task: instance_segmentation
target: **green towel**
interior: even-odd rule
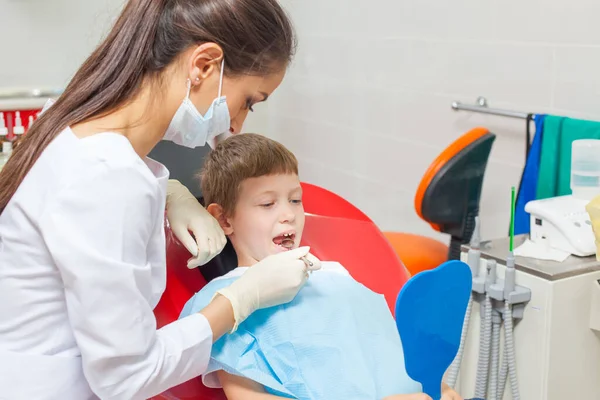
[[[536,198],[541,199],[571,194],[570,183],[571,161],[572,141],[580,139],[600,139],[600,122],[574,119],[563,117],[547,116],[544,123],[544,130],[542,142],[538,182],[536,190]]]

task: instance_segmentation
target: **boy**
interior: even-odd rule
[[[203,378],[205,385],[212,387],[222,386],[229,400],[276,399],[286,398],[335,400],[428,399],[421,391],[421,385],[411,379],[405,371],[402,345],[392,316],[383,297],[369,290],[354,280],[340,264],[323,262],[321,270],[313,273],[305,286],[293,301],[284,306],[267,308],[254,314],[231,333],[215,343],[208,372]],[[254,264],[271,254],[296,249],[301,241],[304,224],[304,212],[296,157],[282,145],[261,135],[245,134],[231,137],[221,143],[209,155],[201,174],[202,190],[208,210],[218,221],[234,247],[238,258],[238,268],[221,278],[213,280],[186,304],[181,317],[196,311]],[[446,389],[446,399],[460,399]]]

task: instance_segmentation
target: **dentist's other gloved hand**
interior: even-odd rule
[[[169,180],[167,188],[167,218],[172,232],[193,256],[188,262],[188,268],[194,268],[207,263],[222,251],[226,243],[226,237],[218,222],[197,200],[186,187],[176,180]],[[190,235],[191,230],[194,236]]]
[[[290,302],[296,295],[308,278],[309,272],[321,268],[321,262],[309,253],[310,247],[301,247],[296,249],[269,256],[251,267],[237,280],[228,287],[219,290],[216,294],[226,297],[232,305],[235,322],[232,332],[236,330],[239,324],[245,320],[248,316],[256,310]],[[306,257],[308,263],[303,262],[302,257]]]

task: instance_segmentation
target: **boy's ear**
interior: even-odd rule
[[[224,232],[227,236],[233,234],[233,229],[226,216],[225,216],[223,208],[219,204],[211,203],[206,209],[219,223]]]

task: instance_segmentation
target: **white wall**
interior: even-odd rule
[[[2,45],[2,53],[0,57],[0,88],[17,88],[64,87],[72,75],[93,49],[105,33],[122,6],[125,0],[96,0],[92,1],[64,0],[0,0],[0,34]]]
[[[545,112],[600,120],[600,27],[597,23],[600,2],[593,0],[558,1],[438,0],[283,0],[295,23],[299,38],[299,52],[284,83],[268,102],[268,135],[282,141],[300,157],[302,179],[327,187],[346,197],[373,218],[382,228],[436,236],[432,229],[415,215],[413,200],[420,178],[432,160],[453,140],[475,126],[482,125],[497,134],[484,185],[481,209],[483,236],[487,238],[505,236],[508,230],[511,185],[518,185],[524,161],[525,121],[454,112],[449,106],[454,99],[472,104],[479,95],[487,97],[490,106],[529,112]]]
[[[424,171],[439,152],[462,133],[481,124],[498,135],[488,167],[482,202],[483,235],[488,238],[502,236],[507,232],[510,185],[518,185],[524,158],[524,121],[453,112],[450,108],[451,101],[473,102],[480,95],[487,97],[491,106],[530,112],[546,112],[600,120],[600,28],[596,22],[600,4],[597,0],[540,1],[461,0],[447,1],[431,0],[281,0],[292,16],[299,34],[299,51],[288,76],[278,91],[250,117],[245,130],[265,133],[286,143],[300,158],[302,178],[340,193],[369,214],[382,228],[436,236],[432,229],[414,214],[413,195]],[[0,58],[0,87],[63,86],[105,33],[125,0],[0,0],[0,31],[4,52]]]
[[[0,56],[0,91],[18,89],[63,89],[81,64],[90,54],[108,31],[127,0],[0,0],[0,41],[2,49]],[[250,117],[245,127],[249,130],[260,132],[266,131],[267,108],[263,107]],[[25,101],[1,100],[0,109],[9,109],[20,106],[27,108],[34,108],[43,105],[45,101]]]

